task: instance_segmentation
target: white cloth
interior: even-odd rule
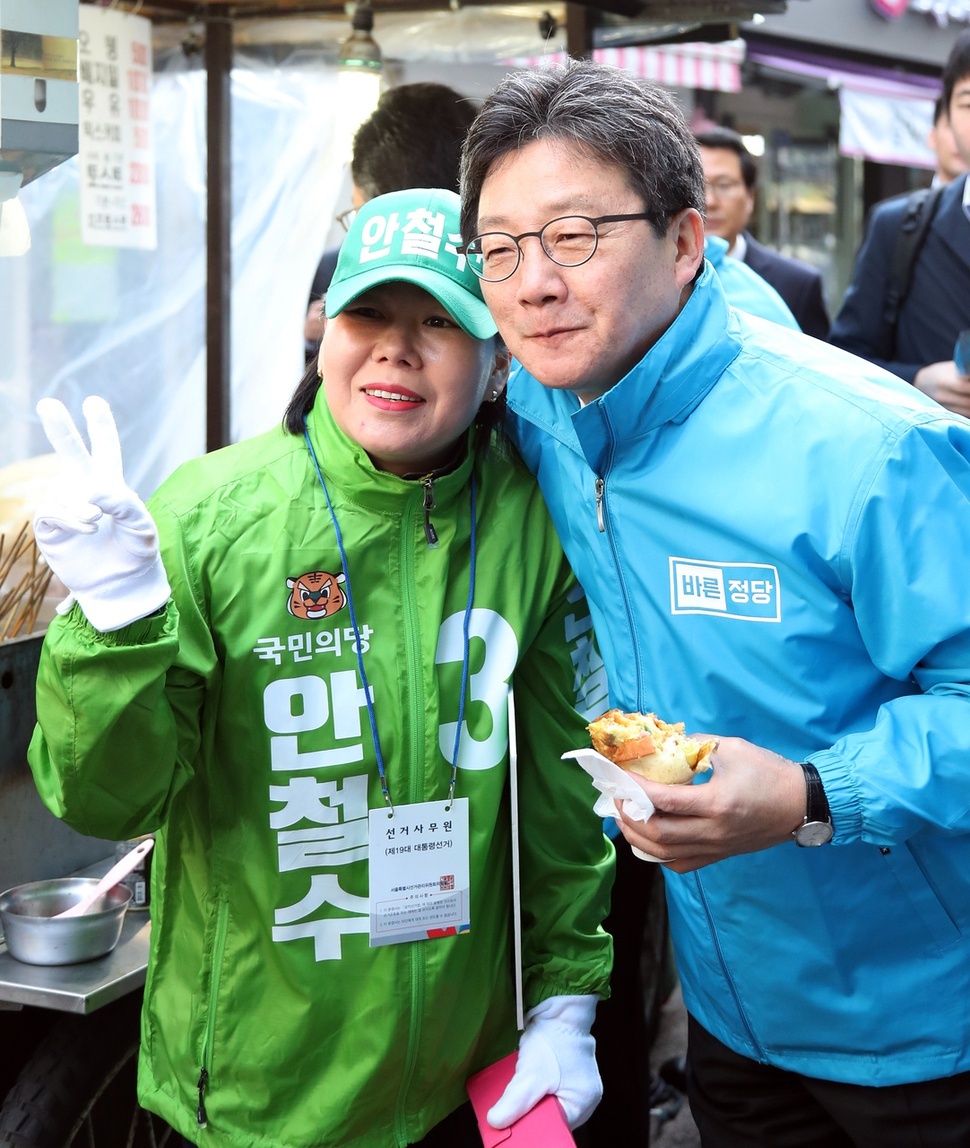
[[[163,607],[170,596],[170,587],[160,558],[157,528],[142,500],[125,484],[118,433],[108,403],[92,395],[82,405],[91,446],[89,452],[62,402],[43,398],[36,407],[46,434],[61,462],[61,472],[34,515],[34,531],[37,544],[52,570],[72,594],[57,610],[64,613],[76,600],[90,623],[100,632],[112,632]]]
[[[619,820],[616,804],[621,803],[622,811],[634,821],[646,821],[652,814],[655,808],[643,789],[635,782],[630,774],[594,750],[586,748],[568,752],[562,756],[562,760],[573,759],[590,775],[593,785],[601,794],[594,804],[593,810],[598,816]],[[660,859],[631,846],[633,853],[642,860],[659,862]]]
[[[526,1016],[526,1026],[521,1036],[515,1072],[501,1097],[487,1113],[487,1121],[495,1128],[506,1128],[530,1111],[545,1095],[555,1095],[561,1104],[570,1128],[574,1128],[586,1121],[602,1097],[602,1084],[595,1060],[595,1043],[590,1033],[598,997],[593,995],[551,997],[529,1011]]]

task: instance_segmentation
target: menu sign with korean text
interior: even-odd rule
[[[156,247],[155,165],[151,127],[150,96],[152,78],[151,21],[119,11],[81,4],[78,52],[80,104],[79,149],[79,176],[83,243],[91,245],[152,249]]]

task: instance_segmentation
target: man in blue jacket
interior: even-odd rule
[[[670,98],[612,68],[574,61],[507,77],[487,99],[466,140],[462,174],[464,248],[518,368],[509,387],[515,437],[542,485],[568,556],[589,597],[616,707],[657,713],[721,740],[710,781],[690,787],[641,783],[659,813],[642,823],[618,812],[625,839],[664,865],[677,963],[689,1016],[689,1098],[705,1147],[950,1148],[970,1144],[970,721],[970,426],[901,381],[851,355],[731,309],[703,251],[703,171],[688,126]]]
[[[897,237],[907,214],[909,196],[898,196],[875,206],[842,306],[831,327],[831,343],[883,366],[956,413],[970,417],[970,364],[955,362],[954,351],[960,332],[970,329],[970,178],[964,174],[943,187],[928,229],[915,256],[910,282],[894,325],[884,320],[884,306]],[[955,142],[966,164],[970,167],[970,29],[957,37],[944,68],[942,99]]]

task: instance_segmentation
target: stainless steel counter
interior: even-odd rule
[[[27,766],[26,749],[35,720],[34,693],[43,634],[0,642],[0,889],[62,875],[102,876],[114,861],[114,843],[80,835],[61,822],[42,805]],[[146,910],[128,910],[119,943],[110,954],[90,962],[68,966],[34,966],[19,962],[9,955],[0,933],[0,1009],[31,1005],[84,1015],[144,985],[151,925]]]
[[[112,952],[101,958],[79,964],[58,966],[40,966],[23,963],[10,956],[4,944],[0,943],[0,1002],[16,1005],[31,1005],[73,1013],[87,1014],[143,985],[145,981],[151,923],[145,911],[130,910],[126,915],[120,941]]]
[[[129,909],[126,913],[120,940],[114,950],[103,957],[79,964],[56,966],[31,965],[18,961],[9,954],[0,934],[0,1004],[15,1006],[31,1005],[72,1013],[87,1014],[143,985],[145,981],[151,927],[148,911]],[[79,876],[102,876],[114,861],[113,856],[78,871]]]

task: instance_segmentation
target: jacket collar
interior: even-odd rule
[[[520,368],[510,388],[510,405],[513,411],[581,451],[596,474],[604,473],[615,444],[635,440],[668,423],[682,423],[708,393],[742,348],[738,321],[731,310],[711,264],[705,260],[704,270],[676,319],[637,365],[605,394],[582,408],[572,392],[548,390]]]
[[[307,421],[307,427],[319,465],[333,496],[338,489],[344,496],[369,509],[397,513],[403,512],[408,502],[414,499],[423,500],[424,492],[422,481],[426,476],[418,475],[403,478],[376,468],[363,448],[338,427],[324,398],[324,391],[321,385]],[[467,448],[459,465],[446,473],[432,472],[435,503],[439,508],[453,501],[467,485],[473,464],[472,451],[474,428],[468,430]],[[307,466],[314,485],[318,487],[318,479],[304,442],[303,449],[307,456]]]

